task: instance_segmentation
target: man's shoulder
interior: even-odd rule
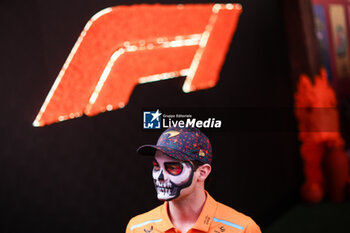
[[[222,203],[218,202],[217,210],[216,212],[216,216],[220,218],[220,217],[224,218],[235,219],[240,219],[244,221],[248,221],[250,218],[250,217],[238,211],[233,208]]]
[[[149,211],[136,216],[130,219],[129,224],[128,222],[127,230],[132,230],[137,227],[146,225],[150,223],[156,223],[157,221],[161,221],[161,209],[163,205],[161,205]]]
[[[223,223],[227,223],[226,224],[245,231],[246,232],[260,232],[259,228],[252,218],[226,205],[219,202],[218,203],[217,210],[216,212],[214,221]],[[250,229],[254,231],[247,231],[247,229]]]

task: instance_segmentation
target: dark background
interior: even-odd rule
[[[109,6],[142,3],[155,3],[156,1],[69,0],[51,1],[1,1],[0,17],[1,39],[0,99],[2,107],[0,125],[1,129],[0,162],[0,232],[123,232],[130,218],[160,204],[156,197],[151,178],[151,159],[138,156],[135,151],[138,146],[145,143],[156,143],[159,132],[142,132],[141,121],[142,108],[175,107],[217,107],[221,108],[236,107],[293,107],[293,85],[290,77],[283,18],[282,6],[279,0],[259,0],[239,1],[243,6],[243,11],[217,86],[211,89],[186,94],[181,91],[184,78],[180,78],[136,86],[126,108],[92,117],[84,117],[39,128],[32,127],[32,123],[52,85],[85,24],[97,12]],[[264,229],[298,201],[298,190],[302,180],[298,140],[296,132],[238,132],[234,131],[205,131],[212,142],[214,154],[213,182],[207,190],[215,199],[249,215]],[[169,3],[187,3],[190,1],[165,1]]]

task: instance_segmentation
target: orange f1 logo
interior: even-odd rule
[[[210,88],[216,85],[222,65],[241,12],[241,4],[208,4],[158,5],[144,5],[122,6],[108,8],[99,12],[89,20],[69,55],[36,118],[32,125],[37,126],[42,126],[56,122],[78,117],[84,114],[90,116],[124,107],[127,103],[135,85],[182,76],[187,76],[183,86],[183,91],[188,92]]]

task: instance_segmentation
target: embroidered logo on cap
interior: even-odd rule
[[[177,131],[169,131],[166,133],[170,134],[168,135],[168,139],[178,135],[181,133]]]

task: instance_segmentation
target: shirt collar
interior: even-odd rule
[[[157,225],[162,232],[165,232],[173,228],[175,228],[174,227],[169,217],[168,212],[168,203],[166,200],[163,205],[161,207],[161,217],[163,221],[159,222]]]
[[[207,191],[205,191],[206,195],[206,200],[203,207],[199,217],[198,218],[196,222],[192,228],[195,229],[206,232],[208,231],[217,208],[217,202],[211,197]],[[161,231],[165,232],[173,228],[175,228],[174,227],[169,217],[168,212],[168,202],[164,202],[164,203],[161,207],[161,216],[163,220],[163,221],[159,222],[157,225]]]
[[[207,191],[205,191],[206,195],[206,200],[201,212],[201,213],[196,222],[192,228],[206,232],[208,231],[217,208],[217,202],[211,197]]]

